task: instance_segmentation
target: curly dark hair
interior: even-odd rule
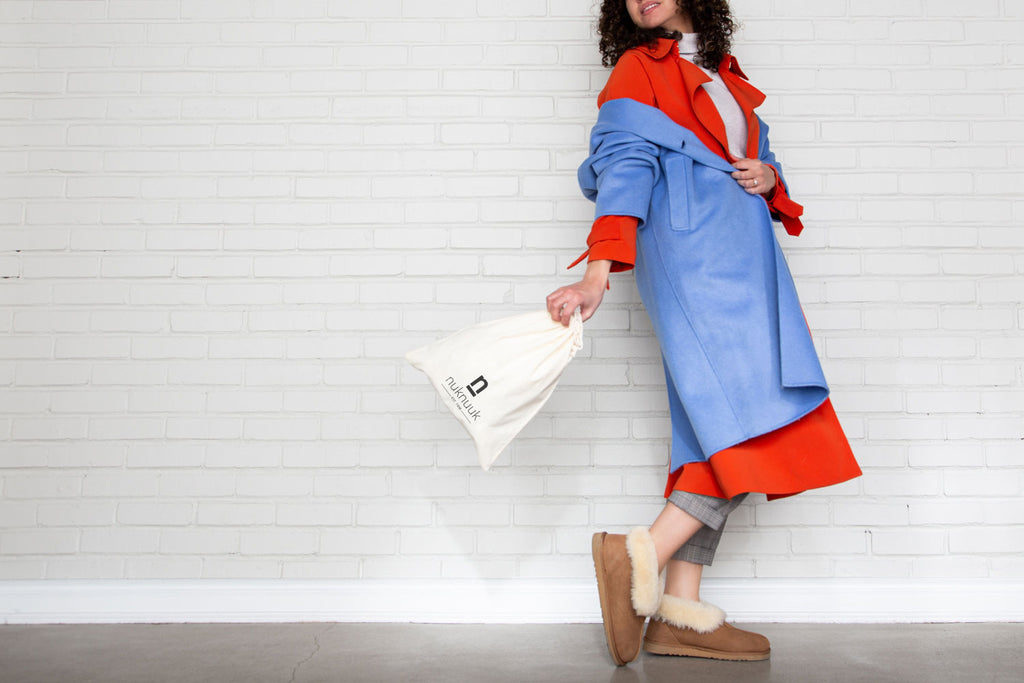
[[[690,18],[695,32],[699,33],[697,64],[715,71],[724,57],[731,50],[732,34],[737,29],[727,0],[675,0],[679,8]],[[600,36],[599,48],[604,66],[612,67],[627,50],[637,46],[650,44],[660,37],[674,37],[671,33],[656,29],[650,30],[641,29],[634,24],[626,8],[626,0],[602,0],[597,28]]]

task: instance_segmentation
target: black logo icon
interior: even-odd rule
[[[465,387],[470,393],[474,397],[483,392],[489,385],[486,379],[482,375]]]

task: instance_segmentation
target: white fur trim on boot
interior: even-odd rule
[[[631,561],[631,598],[634,609],[640,616],[651,616],[656,613],[661,602],[664,588],[663,582],[659,576],[657,554],[654,542],[648,530],[643,527],[636,527],[626,535],[626,549]]]
[[[724,611],[718,607],[707,602],[689,600],[669,595],[664,595],[655,617],[673,626],[680,628],[689,628],[699,633],[709,633],[715,630],[724,623],[726,616]]]

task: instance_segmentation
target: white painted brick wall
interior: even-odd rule
[[[390,2],[241,0],[4,0],[0,13],[0,579],[123,578],[537,578],[590,576],[589,534],[649,522],[659,507],[668,451],[668,424],[657,348],[629,275],[618,276],[556,396],[489,473],[479,471],[470,442],[401,354],[462,325],[540,307],[546,292],[573,277],[563,269],[582,248],[592,211],[574,185],[606,71],[599,66],[590,0],[394,0]],[[712,576],[736,577],[1019,578],[1024,540],[1024,307],[1024,127],[1024,5],[1018,0],[735,0],[744,25],[736,51],[750,77],[770,96],[763,110],[797,198],[807,206],[805,236],[782,237],[834,392],[834,401],[866,472],[858,481],[771,504],[758,497],[735,513]]]

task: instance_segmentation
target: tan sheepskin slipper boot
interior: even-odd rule
[[[661,601],[662,586],[657,569],[657,558],[653,541],[647,529],[639,527],[625,535],[598,533],[593,536],[592,548],[605,633],[610,653],[616,664],[620,666],[633,661],[639,655],[645,618],[656,612]]]
[[[659,575],[657,553],[653,539],[645,527],[635,527],[626,536],[626,549],[631,562],[631,588],[630,595],[632,604],[637,613],[646,617],[652,616],[658,611],[664,592],[664,579]]]
[[[708,603],[688,600],[665,594],[657,613],[649,624],[643,642],[643,650],[653,654],[686,656],[736,661],[756,661],[768,659],[770,655],[770,644],[767,638],[759,634],[738,629],[725,622],[725,613],[719,608]]]

